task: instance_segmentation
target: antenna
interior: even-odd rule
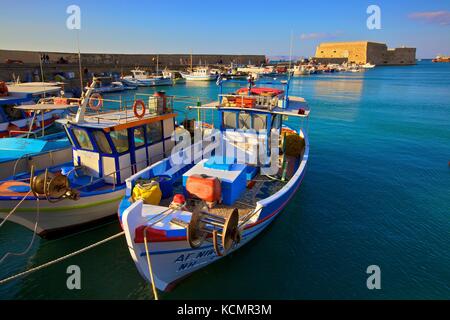
[[[81,95],[83,92],[83,79],[82,72],[81,55],[80,48],[79,33],[79,29],[77,29],[77,45],[78,51],[79,67],[80,81],[80,85]]]

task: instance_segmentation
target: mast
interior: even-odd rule
[[[190,59],[190,71],[194,70],[193,69],[193,59],[192,50],[191,48]]]
[[[159,72],[159,55],[157,55],[156,60],[156,73],[158,76]]]

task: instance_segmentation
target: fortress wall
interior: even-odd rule
[[[345,42],[323,43],[318,46],[316,50],[316,58],[342,58],[346,57],[350,63],[364,64],[368,62],[378,65],[408,65],[416,63],[415,55],[416,49],[414,48],[401,48],[389,49],[384,43],[369,42],[366,41],[362,42]]]

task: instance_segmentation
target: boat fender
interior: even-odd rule
[[[100,109],[103,105],[103,100],[102,96],[99,93],[95,93],[91,95],[89,99],[89,106],[91,110],[96,111],[100,110]]]
[[[135,116],[140,119],[145,115],[146,109],[144,101],[140,100],[136,100],[133,105],[133,111]],[[138,106],[140,106],[140,113],[138,110]]]

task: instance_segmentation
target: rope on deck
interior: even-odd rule
[[[109,241],[119,237],[126,233],[123,231],[119,233],[107,238],[90,245],[81,249],[71,253],[38,266],[17,274],[4,279],[0,280],[0,285],[4,284],[8,282],[27,275],[37,271],[45,268],[74,256],[96,247]]]

